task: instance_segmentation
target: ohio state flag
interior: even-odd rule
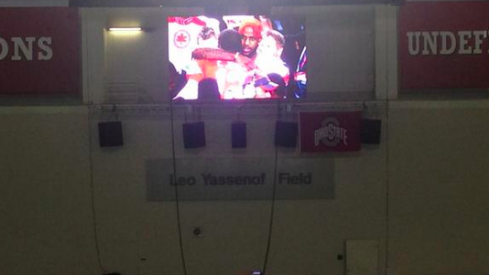
[[[359,151],[361,148],[361,114],[358,110],[354,112],[300,112],[300,128],[301,152],[311,153],[322,152],[344,152]]]

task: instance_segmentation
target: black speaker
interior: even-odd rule
[[[110,122],[100,122],[98,125],[99,135],[99,139],[100,147],[109,147],[122,146],[123,144],[123,140],[122,125],[120,121],[114,121]]]
[[[275,145],[277,146],[290,147],[296,147],[297,141],[298,128],[298,124],[295,122],[289,122],[277,121],[276,123],[275,134]]]
[[[182,127],[183,131],[184,146],[186,149],[190,149],[202,147],[206,147],[205,130],[204,122],[193,122],[191,123],[184,123]]]
[[[381,128],[381,120],[367,119],[363,119],[361,122],[361,142],[364,144],[380,144]]]
[[[247,146],[247,140],[246,123],[241,121],[237,121],[232,123],[231,127],[232,141],[232,148],[246,148]]]

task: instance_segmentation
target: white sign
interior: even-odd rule
[[[176,159],[176,169],[173,168],[173,159],[155,159],[146,161],[147,187],[147,201],[168,201],[175,200],[177,190],[179,200],[263,200],[272,198],[274,186],[276,191],[275,198],[280,199],[334,199],[334,160],[327,158],[302,159],[294,158],[278,159],[276,172],[274,176],[275,160],[271,158],[231,159]]]

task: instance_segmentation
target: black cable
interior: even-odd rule
[[[91,106],[90,93],[91,89],[90,82],[90,76],[88,73],[87,78],[87,86],[86,88],[88,92],[88,100],[87,98],[88,103],[87,107],[88,109],[87,120],[88,132],[89,162],[90,184],[90,195],[91,203],[92,219],[92,223],[94,238],[96,254],[97,262],[100,269],[102,273],[106,273],[106,269],[103,267],[101,257],[98,234],[95,201],[95,197],[93,169],[92,142],[91,119]],[[85,43],[88,51],[88,42],[86,38]]]
[[[390,209],[389,205],[390,201],[390,162],[389,153],[390,155],[389,146],[389,112],[390,108],[389,81],[389,76],[386,72],[385,79],[385,83],[386,87],[385,92],[385,115],[386,121],[385,126],[386,138],[385,145],[386,143],[385,174],[386,172],[385,179],[386,177],[385,183],[386,185],[385,190],[386,202],[385,210],[386,220],[385,228],[386,232],[385,239],[385,274],[390,273],[389,270],[390,267],[389,262],[389,242],[390,228],[389,221]],[[389,50],[389,39],[385,39],[385,48]],[[385,61],[385,67],[389,68],[388,60],[388,56]],[[385,28],[388,29],[388,24],[386,20],[385,24]]]
[[[170,107],[170,116],[172,143],[172,151],[173,173],[173,181],[175,193],[175,200],[176,208],[177,222],[178,230],[179,244],[184,275],[187,275],[186,261],[183,247],[183,243],[181,225],[180,205],[179,198],[178,186],[176,180],[177,176],[176,161],[175,145],[174,128],[174,123],[173,102],[171,98]]]
[[[266,270],[268,262],[270,251],[272,235],[274,218],[275,209],[276,195],[276,181],[278,158],[278,147],[279,146],[275,145],[274,164],[273,174],[272,193],[271,203],[270,216],[268,235],[266,250],[263,267],[262,272],[264,274],[266,274]],[[280,101],[278,104],[277,119],[279,118],[281,110]]]
[[[94,238],[96,254],[98,264],[100,269],[102,273],[106,273],[106,269],[102,265],[99,243],[97,225],[96,218],[95,195],[94,185],[93,168],[92,145],[92,136],[90,115],[90,104],[88,107],[87,123],[88,121],[88,136],[89,158],[90,180],[90,187],[92,218],[92,222]]]
[[[386,229],[385,252],[385,267],[387,272],[389,269],[389,238],[390,230],[389,221],[390,209],[389,205],[390,201],[390,178],[389,180],[390,175],[389,154],[390,154],[389,147],[389,99],[387,94],[385,113],[386,120],[385,127],[386,136],[385,134],[386,140],[385,142],[386,146],[385,169],[386,173],[385,178],[386,176],[386,185],[385,189],[386,201],[385,211],[386,219],[386,225],[385,231]]]

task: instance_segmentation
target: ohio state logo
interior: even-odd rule
[[[190,34],[187,31],[183,30],[179,30],[174,34],[174,38],[173,41],[175,46],[179,48],[185,48],[188,46],[189,46],[191,38]]]
[[[332,147],[337,146],[341,141],[345,145],[347,145],[347,130],[339,126],[340,124],[338,120],[334,117],[329,117],[322,121],[321,125],[322,127],[314,131],[315,146],[317,146],[321,143],[328,147]]]

